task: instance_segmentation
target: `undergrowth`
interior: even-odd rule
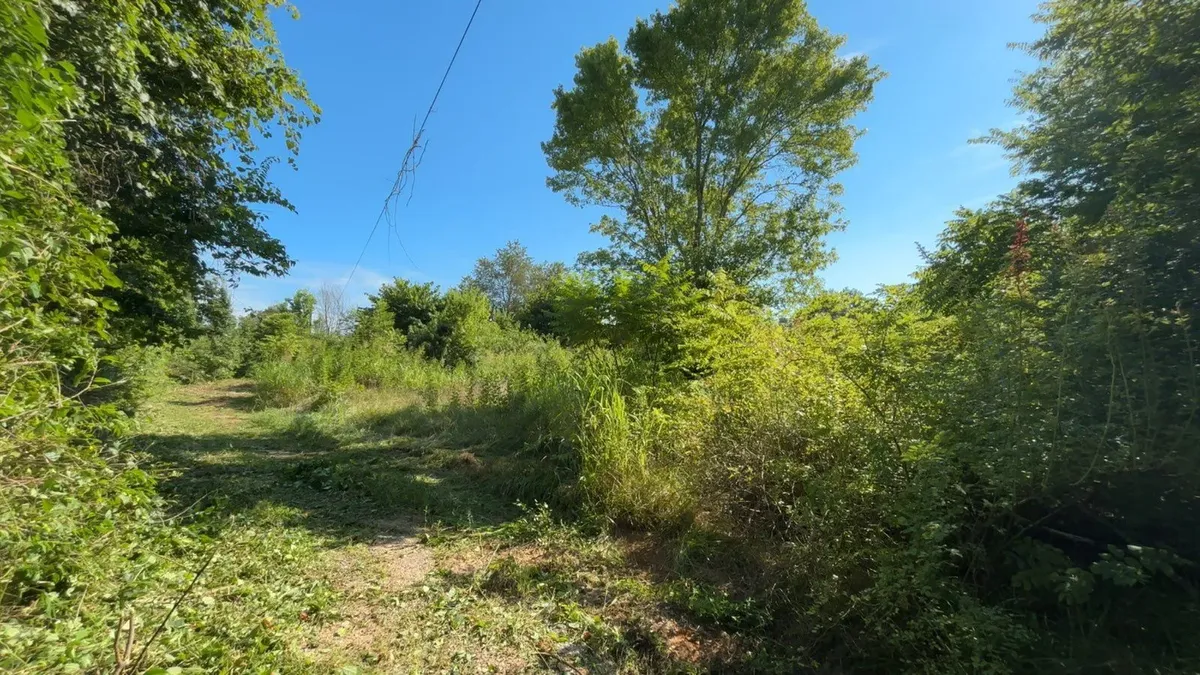
[[[1071,623],[1094,601],[1135,608],[1147,594],[1162,599],[1162,610],[1187,622],[1195,606],[1185,593],[1169,603],[1162,594],[1173,585],[1189,588],[1187,560],[1159,547],[1111,545],[1088,559],[1086,551],[1065,552],[1024,508],[1064,496],[1053,483],[1026,494],[1022,507],[1013,502],[1021,465],[975,455],[975,449],[949,446],[931,430],[969,409],[977,391],[945,348],[964,338],[965,323],[923,311],[905,292],[876,299],[827,295],[786,327],[735,301],[726,305],[713,327],[685,338],[682,349],[708,365],[702,377],[665,368],[649,369],[627,350],[592,347],[565,349],[550,341],[532,343],[521,353],[489,352],[469,367],[412,362],[401,385],[364,383],[336,365],[325,379],[352,383],[335,396],[311,396],[299,420],[366,452],[297,466],[310,485],[356,493],[394,509],[420,510],[431,520],[469,529],[488,522],[486,503],[547,502],[563,517],[601,522],[598,533],[646,532],[672,549],[655,596],[694,621],[747,639],[772,661],[870,670],[898,665],[915,672],[1011,672],[1055,654]],[[1155,634],[1134,639],[1118,621],[1092,627],[1123,635],[1121,651],[1080,651],[1060,667],[1085,669],[1098,660],[1168,663],[1177,670],[1194,657],[1186,650],[1162,657]],[[512,566],[488,572],[493,588],[516,594],[555,593],[555,578]],[[417,454],[381,452],[398,438],[424,438],[435,447],[448,438],[468,452],[432,450]],[[371,412],[363,401],[405,399],[399,410]],[[306,349],[325,354],[356,347],[335,342]],[[303,358],[275,366],[310,372]]]

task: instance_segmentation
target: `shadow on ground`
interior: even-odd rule
[[[489,437],[486,415],[463,408],[429,411],[417,404],[360,416],[353,425],[337,425],[315,412],[256,414],[252,386],[244,381],[178,388],[161,406],[149,431],[138,437],[140,449],[151,457],[160,479],[160,491],[181,509],[231,515],[248,511],[264,501],[294,507],[299,513],[296,524],[338,539],[365,540],[404,535],[435,525],[461,527],[497,525],[523,515],[516,502],[541,501],[574,484],[574,477],[559,468],[560,463],[538,451],[502,449]]]
[[[346,411],[255,411],[251,386],[241,381],[179,388],[163,403],[147,433],[139,437],[141,449],[153,458],[162,490],[179,513],[205,513],[210,522],[228,522],[229,517],[253,518],[252,512],[264,504],[290,506],[296,514],[289,526],[308,528],[336,548],[356,542],[389,545],[443,527],[475,532],[523,519],[528,512],[517,504],[551,503],[559,517],[569,517],[578,479],[570,460],[561,449],[505,441],[498,429],[515,423],[494,413],[454,405],[431,410],[417,402]],[[515,612],[535,598],[606,615],[623,631],[614,644],[634,655],[651,672],[675,672],[683,661],[723,668],[738,660],[727,630],[759,632],[766,623],[754,605],[725,594],[730,579],[748,576],[755,556],[738,556],[738,570],[721,569],[733,542],[703,535],[698,527],[674,537],[617,532],[623,562],[589,563],[576,552],[547,549],[529,562],[515,565],[496,543],[488,562],[461,579],[447,575],[442,585],[459,593],[474,592],[482,579],[485,596],[508,598]],[[625,608],[613,598],[632,593],[641,599]],[[633,592],[642,579],[658,590]],[[635,618],[648,611],[659,617],[650,623]]]

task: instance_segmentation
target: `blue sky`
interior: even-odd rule
[[[410,203],[399,212],[395,233],[381,226],[346,292],[353,303],[395,275],[452,286],[469,272],[475,260],[518,238],[537,259],[573,262],[578,253],[604,243],[588,230],[598,211],[572,207],[544,185],[548,170],[539,144],[553,132],[552,89],[571,81],[578,49],[615,36],[622,41],[633,21],[669,4],[644,0],[485,0],[426,131],[427,146]],[[998,148],[966,143],[994,127],[1012,127],[1019,117],[1006,105],[1015,76],[1034,67],[1031,59],[1007,44],[1035,39],[1040,28],[1030,20],[1038,0],[810,0],[809,10],[825,27],[848,38],[844,54],[863,53],[888,73],[869,109],[855,120],[867,132],[858,143],[859,164],[842,175],[845,230],[830,237],[840,260],[822,273],[829,286],[872,290],[877,284],[902,282],[920,263],[916,243],[930,244],[957,206],[980,206],[1015,183]],[[261,308],[305,287],[344,283],[364,244],[411,139],[415,122],[423,115],[475,0],[340,0],[296,0],[302,17],[295,22],[280,13],[277,27],[287,61],[300,72],[323,112],[321,123],[305,132],[297,172],[280,165],[272,175],[299,213],[269,211],[268,230],[283,241],[298,264],[286,279],[244,278],[234,294],[239,308]]]

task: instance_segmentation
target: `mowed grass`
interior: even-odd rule
[[[618,536],[604,523],[578,520],[570,509],[554,511],[529,499],[535,495],[570,495],[573,479],[543,450],[504,443],[484,414],[412,392],[368,390],[289,409],[257,409],[250,381],[228,381],[168,389],[156,399],[140,441],[162,476],[160,488],[178,508],[178,519],[208,530],[217,558],[181,606],[180,617],[226,616],[227,636],[242,631],[260,638],[223,645],[217,669],[232,672],[698,672],[744,668],[760,669],[770,646],[753,637],[761,612],[711,575],[684,574],[712,543]],[[185,652],[162,665],[212,673],[214,660],[190,659]]]

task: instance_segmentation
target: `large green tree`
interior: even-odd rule
[[[77,88],[70,120],[63,130],[78,193],[117,228],[112,243],[114,269],[124,284],[110,294],[121,306],[114,325],[127,337],[152,340],[169,339],[196,326],[195,297],[208,273],[280,274],[291,265],[282,244],[263,229],[260,205],[291,207],[267,177],[274,160],[260,149],[261,140],[279,133],[289,152],[296,152],[300,129],[314,119],[314,109],[296,73],[284,63],[270,20],[278,0],[181,0],[167,3],[142,0],[107,0],[103,2],[52,3],[49,26],[49,58],[72,65]]]
[[[1024,78],[1016,88],[1014,103],[1029,116],[1029,124],[995,136],[1033,177],[1024,183],[1027,192],[1053,205],[1063,215],[1079,215],[1093,223],[1123,201],[1154,204],[1169,218],[1195,218],[1200,209],[1200,186],[1188,178],[1200,175],[1200,156],[1193,150],[1200,145],[1200,58],[1194,51],[1200,36],[1200,4],[1195,0],[1061,0],[1047,4],[1037,19],[1048,25],[1046,35],[1028,46],[1028,51],[1042,61],[1042,66]]]
[[[822,29],[799,0],[681,0],[667,12],[636,22],[622,49],[614,39],[583,50],[576,59],[578,69],[572,89],[557,88],[553,107],[558,115],[554,135],[543,147],[554,173],[547,184],[576,204],[594,204],[618,209],[620,216],[604,216],[592,229],[612,240],[609,248],[584,256],[584,262],[606,267],[631,268],[664,260],[702,284],[709,274],[723,269],[736,283],[762,286],[780,279],[805,277],[828,259],[822,237],[835,226],[837,185],[833,177],[854,162],[853,143],[859,133],[848,121],[870,101],[874,84],[882,74],[863,57],[843,58],[836,55],[845,40]]]

